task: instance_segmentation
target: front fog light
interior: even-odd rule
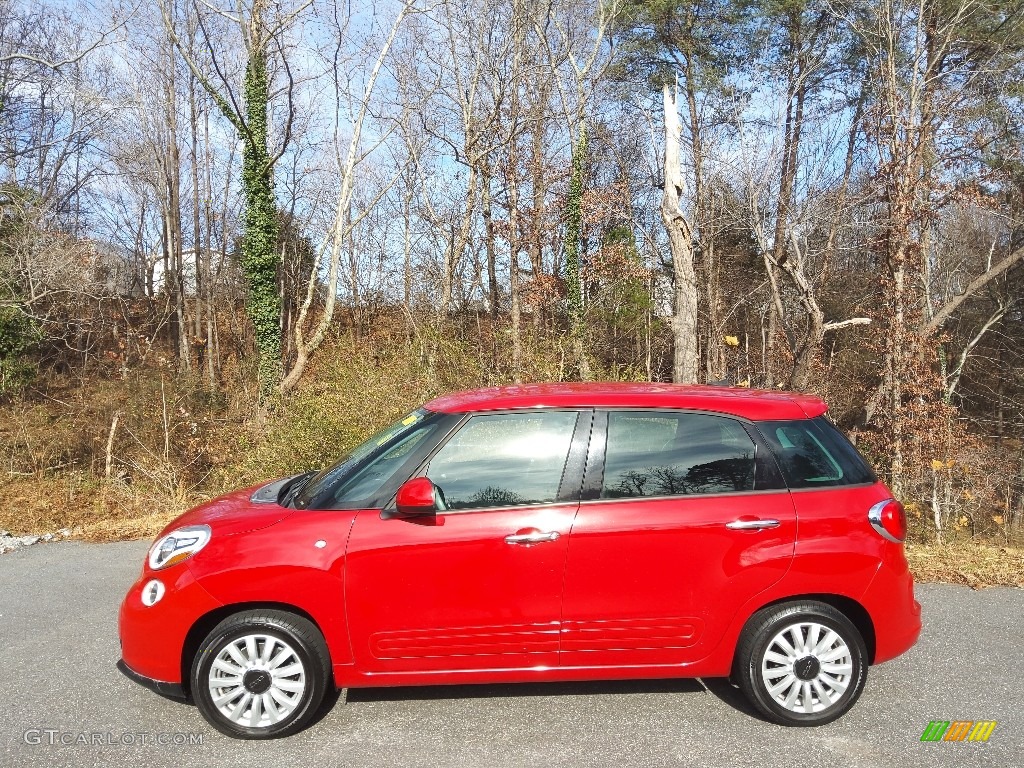
[[[142,591],[141,596],[142,603],[149,608],[154,605],[165,595],[165,586],[159,579],[151,579],[145,586]]]

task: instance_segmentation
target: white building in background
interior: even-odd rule
[[[165,271],[165,264],[161,252],[150,256],[147,266],[147,282],[151,287],[152,295],[158,295],[170,286],[165,286],[165,281],[171,277]],[[195,297],[197,288],[195,262],[195,253],[193,249],[182,251],[182,270],[181,281],[183,293],[186,297]]]
[[[210,266],[210,277],[218,294],[224,295],[230,287],[240,285],[239,266],[230,258],[218,251],[210,251],[208,255]],[[151,295],[156,296],[165,290],[165,281],[170,277],[165,274],[163,254],[158,253],[151,256],[146,266],[146,285],[150,287]],[[181,281],[184,295],[189,298],[195,298],[197,291],[196,268],[196,250],[186,248],[182,253],[182,270]]]
[[[78,251],[84,268],[81,277],[85,285],[91,285],[97,294],[130,298],[156,297],[169,288],[164,284],[168,278],[162,253],[139,254],[125,251],[112,244],[92,240],[79,242]],[[231,285],[238,285],[238,266],[219,252],[210,252],[211,278],[221,294]],[[197,291],[195,250],[187,249],[182,253],[182,287],[185,297],[195,298]]]

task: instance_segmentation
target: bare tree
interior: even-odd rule
[[[333,319],[337,300],[341,258],[345,245],[357,224],[400,177],[400,173],[386,183],[361,211],[353,213],[352,206],[357,171],[374,147],[364,147],[362,134],[369,115],[375,88],[394,41],[406,17],[415,11],[415,0],[409,0],[400,6],[376,52],[375,58],[363,85],[354,98],[356,106],[349,129],[350,136],[344,156],[339,152],[339,175],[341,184],[337,199],[332,227],[321,253],[327,253],[326,278],[322,288],[326,295],[324,306],[318,317],[311,316],[321,277],[317,269],[313,270],[308,281],[306,294],[294,325],[295,361],[279,386],[282,392],[287,392],[294,388],[302,376],[310,358],[321,345]]]
[[[669,239],[674,275],[674,295],[672,329],[674,342],[673,381],[677,383],[694,383],[698,382],[699,360],[697,341],[697,306],[698,298],[696,274],[694,267],[693,231],[691,222],[682,210],[682,198],[684,191],[684,181],[680,161],[680,128],[676,88],[665,84],[663,93],[665,140],[664,182],[661,215]]]

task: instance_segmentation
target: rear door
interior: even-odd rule
[[[755,431],[736,418],[696,412],[615,410],[597,414],[582,501],[569,539],[564,592],[560,665],[572,667],[676,664],[704,658],[715,646],[743,602],[780,580],[792,561],[796,531],[794,507],[773,460]]]

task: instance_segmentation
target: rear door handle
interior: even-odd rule
[[[543,532],[539,531],[525,532],[508,535],[504,539],[506,543],[517,545],[526,545],[545,542],[556,541],[561,535],[556,531]]]
[[[775,528],[780,527],[780,521],[772,519],[766,519],[744,520],[740,519],[727,523],[726,527],[733,530],[757,530]]]

